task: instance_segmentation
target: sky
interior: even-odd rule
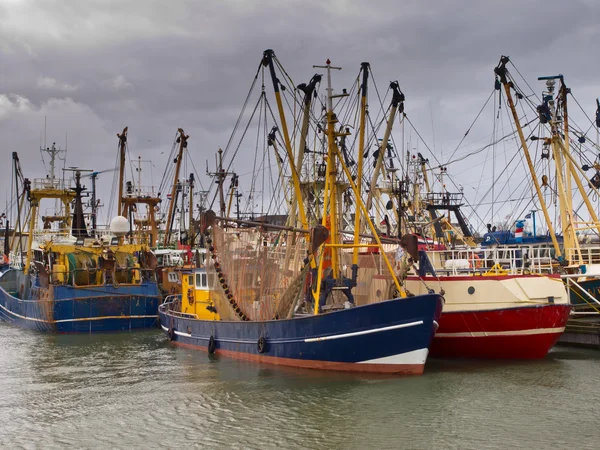
[[[382,87],[397,79],[406,97],[406,113],[441,162],[448,160],[494,87],[493,69],[502,55],[508,55],[527,81],[541,92],[537,76],[562,73],[589,116],[594,114],[600,90],[597,84],[600,4],[595,0],[546,1],[388,0],[277,0],[162,1],[154,0],[1,0],[0,5],[0,131],[1,141],[0,188],[8,200],[11,175],[11,152],[18,151],[25,176],[34,178],[46,175],[39,151],[46,130],[45,142],[68,147],[67,166],[98,170],[113,169],[117,152],[117,133],[129,126],[129,154],[145,161],[144,176],[153,178],[145,183],[158,184],[178,127],[190,135],[188,150],[200,173],[219,147],[225,146],[265,48],[272,48],[295,82],[307,82],[315,71],[311,65],[324,63],[327,58],[344,69],[334,77],[338,87],[349,87],[362,61],[368,61]],[[489,178],[479,160],[473,163],[456,163],[447,169],[455,172],[468,192]],[[481,134],[472,133],[456,155],[469,151],[469,144],[490,135],[492,116],[483,119]],[[100,174],[101,196],[107,205],[113,174]],[[582,114],[574,111],[574,120],[585,122]],[[208,178],[199,180],[208,186]]]

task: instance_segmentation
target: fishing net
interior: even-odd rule
[[[304,233],[298,233],[290,231],[269,231],[259,228],[223,228],[215,224],[212,228],[212,241],[209,248],[213,263],[208,265],[207,270],[215,304],[222,320],[267,320],[289,317],[303,290],[307,269],[303,261],[307,253],[307,245]]]

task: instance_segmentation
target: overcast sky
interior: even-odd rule
[[[562,73],[590,116],[595,113],[595,98],[600,95],[598,51],[600,43],[600,3],[594,0],[542,1],[319,0],[233,1],[84,0],[1,0],[0,5],[0,132],[3,162],[0,166],[0,187],[5,195],[10,179],[10,153],[18,150],[26,177],[44,176],[39,150],[46,116],[48,146],[54,140],[63,147],[68,134],[68,165],[100,170],[113,168],[117,149],[116,133],[129,125],[129,146],[132,156],[154,161],[153,179],[158,184],[178,126],[190,134],[189,151],[201,168],[220,146],[224,148],[264,49],[272,47],[296,83],[308,81],[314,72],[312,64],[322,64],[328,58],[344,69],[338,78],[339,88],[349,86],[363,61],[369,61],[380,84],[385,88],[389,81],[397,79],[406,95],[406,112],[441,160],[453,151],[493,88],[493,70],[502,54],[508,55],[532,85],[539,75]],[[472,182],[461,174],[464,185]],[[100,179],[110,182],[112,174]]]

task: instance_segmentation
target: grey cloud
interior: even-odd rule
[[[4,149],[17,150],[31,160],[30,170],[35,171],[44,116],[48,116],[50,131],[57,139],[69,133],[69,163],[102,169],[114,162],[117,132],[129,124],[131,153],[151,158],[160,171],[178,126],[190,133],[190,152],[198,158],[201,167],[218,147],[225,145],[265,48],[273,48],[296,83],[308,81],[315,71],[312,64],[322,64],[327,57],[345,69],[334,77],[338,88],[350,86],[362,61],[370,61],[381,91],[390,80],[398,80],[407,97],[406,111],[428,143],[433,146],[432,120],[438,159],[446,158],[453,151],[494,86],[493,69],[501,54],[508,54],[532,85],[538,75],[562,72],[589,112],[593,113],[598,65],[591,56],[596,52],[600,6],[590,1],[479,2],[461,1],[289,1],[267,2],[226,1],[212,2],[178,1],[25,1],[0,6],[0,68],[0,127]],[[490,116],[471,134],[474,142],[490,133]],[[31,106],[25,110],[13,101],[9,107],[1,99],[11,95],[26,99]],[[2,178],[9,177],[8,164],[3,164]],[[585,120],[574,111],[576,122]]]

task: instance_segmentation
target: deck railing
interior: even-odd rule
[[[56,178],[53,179],[49,178],[38,178],[33,180],[32,185],[32,190],[69,190],[72,186],[70,180],[64,180]]]

